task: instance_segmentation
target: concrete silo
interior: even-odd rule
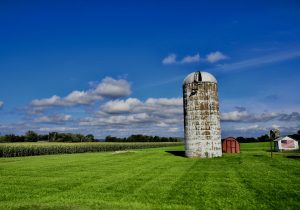
[[[184,114],[184,123],[185,145],[185,153],[187,157],[215,157],[222,156],[221,136],[220,121],[219,107],[218,92],[217,81],[214,76],[209,73],[200,71],[198,72],[194,72],[190,74],[184,79],[183,86]]]

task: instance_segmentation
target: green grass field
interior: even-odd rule
[[[190,159],[180,156],[183,152],[165,152],[169,151],[183,151],[183,146],[136,150],[124,152],[85,153],[79,154],[53,155],[7,158],[0,158],[0,209],[120,209],[253,209],[300,209],[300,159],[294,158],[287,158],[275,153],[273,160],[269,158],[269,153],[265,151],[269,145],[266,143],[241,144],[242,154],[225,154],[222,158],[208,159]]]

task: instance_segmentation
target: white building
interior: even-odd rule
[[[275,149],[276,151],[289,150],[295,150],[299,149],[298,141],[294,139],[287,136],[283,137],[280,137],[274,140],[275,145]]]

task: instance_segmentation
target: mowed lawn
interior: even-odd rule
[[[225,154],[222,158],[208,159],[189,159],[182,156],[183,146],[136,150],[132,150],[128,152],[112,152],[38,156],[9,158],[0,158],[0,209],[115,209],[291,209],[300,210],[300,158],[287,158],[277,153],[272,160],[266,151],[268,143],[255,143],[253,144],[241,144],[241,154]]]

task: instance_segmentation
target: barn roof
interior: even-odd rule
[[[196,77],[197,82],[212,82],[217,83],[217,81],[215,77],[211,74],[207,72],[199,71],[198,72],[194,72],[189,74],[184,80],[183,83],[184,85],[187,84],[193,83],[195,80]]]

